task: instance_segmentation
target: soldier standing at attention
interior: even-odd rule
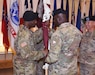
[[[35,13],[32,11],[26,11],[23,16],[24,22],[24,24],[20,26],[20,28],[18,32],[17,39],[16,37],[15,44],[16,56],[14,56],[13,67],[14,71],[14,75],[38,75],[36,74],[37,72],[37,67],[36,69],[37,65],[37,61],[46,56],[48,52],[49,51],[41,50],[36,50],[35,46],[40,40],[41,42],[43,35],[42,37],[43,33],[42,35],[42,30],[37,28],[36,26],[37,24],[37,20],[36,20],[38,16],[37,17],[37,13]]]
[[[86,30],[86,32],[83,32],[86,34],[83,34],[83,36],[80,46],[79,60],[80,64],[80,75],[95,75],[95,16],[90,16],[92,17],[85,18],[86,22],[85,24]]]
[[[78,54],[77,50],[79,46],[80,41],[82,36],[82,33],[74,26],[68,22],[67,21],[66,11],[65,11],[62,9],[58,9],[54,11],[53,12],[53,17],[54,25],[57,25],[54,27],[57,27],[56,31],[52,34],[50,41],[50,47],[49,54],[47,56],[45,61],[48,63],[50,63],[49,70],[49,75],[78,75],[77,72],[77,54]]]

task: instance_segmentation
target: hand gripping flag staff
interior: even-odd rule
[[[50,4],[50,0],[43,0],[44,11],[42,23],[43,31],[44,43],[45,48],[48,49],[48,28],[45,23],[45,22],[49,20],[51,15]],[[45,69],[45,75],[48,75],[48,68],[49,64],[45,63],[45,66],[44,64],[43,69]]]
[[[48,68],[49,64],[45,63],[45,66],[44,64],[43,69],[45,69],[45,75],[48,75]]]

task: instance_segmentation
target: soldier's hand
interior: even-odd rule
[[[38,27],[36,26],[32,28],[29,29],[34,32],[38,30]]]
[[[49,51],[48,49],[44,49],[43,52],[46,56],[47,56],[47,55]]]

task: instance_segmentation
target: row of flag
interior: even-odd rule
[[[22,22],[23,24],[23,18],[22,20],[23,13],[27,10],[31,10],[35,12],[38,12],[38,16],[39,16],[41,22],[43,21],[43,23],[41,23],[39,24],[43,24],[38,27],[43,26],[43,30],[45,34],[43,35],[47,38],[44,38],[46,42],[44,43],[48,43],[47,40],[48,40],[48,36],[45,36],[49,34],[48,33],[47,29],[44,28],[45,25],[44,25],[44,21],[47,21],[52,14],[52,10],[54,10],[60,8],[61,8],[67,11],[68,17],[69,22],[73,24],[79,29],[80,29],[81,23],[81,18],[85,18],[83,17],[94,15],[93,12],[95,12],[95,7],[94,9],[95,5],[94,4],[95,2],[92,2],[95,0],[3,0],[3,6],[2,11],[3,9],[2,15],[3,13],[2,18],[2,27],[3,37],[3,41],[4,45],[6,48],[7,50],[11,45],[11,48],[15,49],[14,48],[14,41],[16,37],[17,33],[19,29],[19,26]],[[82,9],[87,9],[86,12]],[[47,48],[47,44],[45,44],[46,46]],[[88,4],[88,8],[87,6]]]
[[[14,41],[17,35],[17,33],[19,29],[20,21],[22,17],[19,16],[19,10],[20,12],[19,6],[20,8],[19,1],[20,0],[3,0],[3,10],[2,15],[3,13],[2,22],[2,27],[3,39],[3,43],[6,49],[7,49],[7,51],[10,46],[13,50],[14,48]],[[45,42],[45,46],[49,47],[47,46],[48,43],[48,33],[47,29],[48,31],[47,27],[45,30],[45,23],[44,22],[48,20],[49,20],[50,16],[50,11],[51,13],[50,6],[50,0],[43,0],[41,1],[42,0],[38,0],[42,2],[39,2],[43,4],[43,9],[44,11],[39,12],[43,14],[42,19],[43,23],[42,23],[44,35],[45,37],[44,41],[47,42],[47,44]],[[27,10],[33,10],[32,7],[33,9],[32,0],[30,0],[31,8],[32,9],[28,9],[28,2],[30,1],[26,0],[25,0],[24,7],[25,7],[24,12]],[[46,34],[47,36],[45,36]]]
[[[18,5],[18,1],[16,0],[3,0],[3,6],[2,19],[2,27],[3,39],[3,43],[7,51],[10,46],[12,47],[10,48],[14,48],[14,41],[16,37],[17,33],[19,29],[19,14]]]

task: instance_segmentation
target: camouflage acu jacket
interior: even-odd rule
[[[50,48],[49,53],[46,59],[46,62],[51,63],[49,67],[49,75],[78,75],[76,74],[77,70],[77,49],[78,49],[82,34],[77,28],[72,25],[68,23],[64,23],[61,25],[60,26],[51,37],[50,42]]]
[[[15,41],[15,44],[16,56],[14,56],[14,64],[13,62],[14,66],[14,75],[21,75],[19,74],[26,75],[36,75],[36,62],[37,64],[36,60],[37,61],[45,56],[42,51],[43,50],[36,50],[35,46],[38,42],[42,40],[42,30],[40,29],[35,32],[34,33],[27,28],[23,25],[22,25],[19,30],[18,33],[17,37]]]
[[[95,66],[95,31],[94,29],[93,33],[88,32],[83,36],[80,46],[80,51],[79,55],[80,53],[79,58],[79,62],[82,63],[90,65],[93,65],[95,68],[94,64]]]

